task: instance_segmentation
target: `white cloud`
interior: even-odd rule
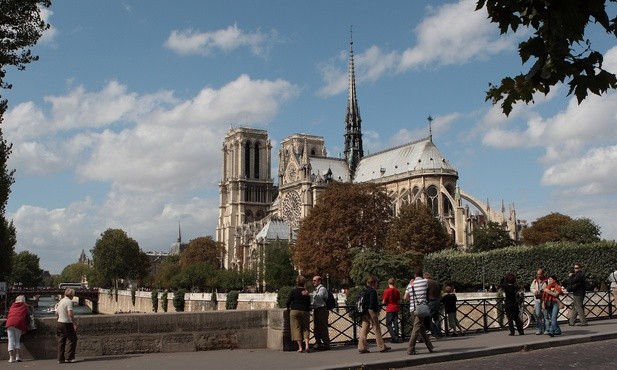
[[[415,32],[417,36],[416,45],[403,51],[384,52],[377,46],[372,46],[363,52],[354,55],[357,81],[375,81],[387,74],[398,74],[414,68],[427,67],[434,68],[454,64],[464,64],[474,60],[484,60],[505,50],[514,50],[518,36],[512,35],[501,36],[495,25],[490,24],[484,11],[475,11],[475,0],[461,0],[457,3],[444,5],[437,8],[428,8],[429,15],[416,27]],[[347,58],[347,53],[341,53],[339,57],[319,65],[324,85],[319,91],[318,95],[329,96],[336,95],[347,89],[347,69],[334,66]]]
[[[51,19],[52,14],[53,16],[53,12],[47,8],[40,8],[41,18],[47,23],[51,26],[44,32],[39,40],[40,43],[46,43],[48,44],[53,42],[57,33],[56,27],[52,24]]]
[[[253,54],[262,57],[266,57],[273,43],[281,41],[277,32],[273,30],[268,33],[264,33],[259,30],[253,33],[247,32],[239,28],[235,24],[227,28],[211,32],[201,32],[190,29],[182,30],[172,30],[167,40],[165,41],[164,46],[177,53],[183,55],[210,55],[216,50],[220,50],[224,52],[229,52],[237,49],[241,47],[248,47]]]

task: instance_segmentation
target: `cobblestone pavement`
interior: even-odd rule
[[[450,370],[473,369],[509,369],[513,370],[537,368],[548,369],[592,369],[596,370],[613,369],[617,368],[617,339],[587,343],[582,343],[558,347],[498,355],[420,366],[412,368],[420,370]]]

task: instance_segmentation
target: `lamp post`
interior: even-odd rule
[[[326,273],[327,288],[328,290],[330,289],[329,282],[329,273]]]

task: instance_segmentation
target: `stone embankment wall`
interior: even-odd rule
[[[182,352],[242,348],[269,348],[277,350],[283,350],[283,309],[270,310],[233,310],[225,311],[136,314],[108,315],[86,315],[77,317],[78,344],[77,349],[78,357],[84,357],[140,353],[169,352]],[[23,347],[33,359],[47,359],[56,358],[56,318],[51,318],[37,319],[37,330],[27,334],[23,340]]]
[[[112,314],[120,312],[132,312],[153,313],[151,292],[143,291],[136,291],[134,305],[130,290],[120,290],[117,295],[109,290],[102,289],[99,297],[98,312],[101,314]],[[212,301],[212,293],[187,293],[185,296],[185,312],[198,312],[220,310],[225,310],[227,295],[226,293],[216,293],[216,301]],[[277,308],[277,293],[265,293],[261,294],[253,293],[239,293],[237,310],[248,310]],[[173,301],[174,294],[170,292],[167,298],[168,303],[167,308],[167,312],[175,312]],[[158,308],[157,312],[162,313],[164,312],[163,308],[162,293],[159,293]],[[91,307],[91,302],[87,301],[85,303]]]

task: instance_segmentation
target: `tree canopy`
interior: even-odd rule
[[[340,283],[348,280],[354,251],[369,249],[378,250],[383,249],[386,235],[392,212],[390,199],[383,189],[375,184],[332,183],[321,195],[316,205],[301,223],[296,242],[292,247],[294,265],[306,276],[318,274],[324,276],[327,272],[332,280]]]
[[[539,218],[533,222],[531,226],[522,231],[523,242],[527,245],[537,245],[549,242],[564,241],[570,241],[585,244],[595,242],[600,240],[600,228],[591,220],[587,218],[581,218],[574,220],[569,216],[555,212]]]
[[[89,275],[92,269],[86,264],[77,262],[79,263],[75,263],[67,265],[62,271],[59,278],[60,282],[81,282],[83,277]]]
[[[268,291],[275,291],[284,286],[294,285],[294,279],[297,275],[294,269],[291,259],[291,251],[288,241],[274,240],[266,245],[265,262],[265,275],[264,277]]]
[[[5,81],[8,66],[12,66],[20,70],[24,70],[27,64],[39,58],[31,53],[30,47],[34,46],[41,36],[43,32],[49,28],[49,24],[43,21],[41,17],[40,9],[51,5],[51,0],[1,0],[0,5],[0,89],[11,89],[12,85]],[[14,182],[14,170],[7,169],[7,163],[13,146],[5,140],[0,128],[0,281],[4,281],[10,276],[13,263],[14,249],[16,242],[16,233],[13,223],[5,218],[5,208],[11,191],[10,187]],[[8,101],[0,95],[0,126],[3,121],[3,116],[8,106]]]
[[[606,0],[537,1],[533,0],[478,0],[476,10],[486,8],[490,21],[498,24],[501,33],[516,32],[521,25],[533,32],[527,40],[519,43],[519,54],[523,64],[532,59],[533,63],[527,72],[516,76],[503,78],[499,86],[490,84],[486,96],[486,100],[491,100],[494,105],[502,100],[501,109],[507,116],[516,102],[533,102],[533,94],[537,92],[548,94],[553,86],[568,80],[569,90],[567,95],[574,94],[580,104],[587,96],[589,92],[599,95],[617,87],[617,76],[603,69],[603,54],[593,49],[591,40],[586,35],[587,27],[592,24],[598,25],[607,33],[617,37],[616,18],[610,18],[606,11]]]
[[[180,264],[182,268],[187,267],[192,264],[203,263],[208,263],[214,267],[219,269],[222,265],[222,257],[225,249],[223,244],[214,240],[211,236],[204,236],[202,237],[198,237],[190,241],[188,247],[180,254]]]
[[[515,243],[506,229],[497,223],[490,221],[484,226],[474,229],[473,234],[473,244],[471,248],[472,252],[481,252],[513,246]]]
[[[407,252],[412,252],[414,266],[421,266],[423,257],[425,254],[442,250],[453,246],[453,241],[442,223],[435,217],[427,206],[419,202],[407,205],[401,207],[399,213],[393,220],[390,226],[387,236],[387,251],[400,253]]]
[[[94,247],[91,251],[93,258],[93,267],[99,280],[97,284],[103,287],[115,287],[119,279],[142,279],[148,274],[149,260],[146,254],[140,250],[138,243],[127,235],[123,230],[117,229],[107,229],[96,242]]]
[[[11,281],[14,283],[20,283],[24,287],[35,287],[40,286],[43,280],[42,275],[42,271],[40,267],[40,258],[35,254],[31,253],[28,251],[23,251],[15,255],[13,267],[13,271]]]

